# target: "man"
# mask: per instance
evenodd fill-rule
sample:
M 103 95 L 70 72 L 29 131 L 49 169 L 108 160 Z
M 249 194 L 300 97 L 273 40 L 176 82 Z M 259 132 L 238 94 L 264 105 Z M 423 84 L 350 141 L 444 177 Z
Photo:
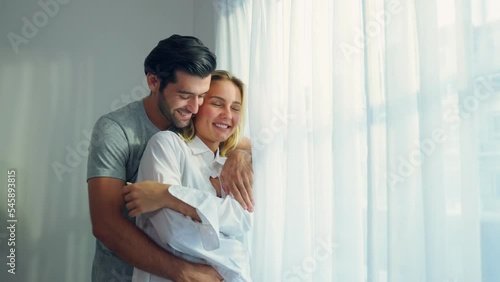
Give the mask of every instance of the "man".
M 169 196 L 168 185 L 147 181 L 126 186 L 127 182 L 135 182 L 141 156 L 150 137 L 161 130 L 166 130 L 172 126 L 181 128 L 190 124 L 192 116 L 197 112 L 210 85 L 210 74 L 216 67 L 215 55 L 197 39 L 193 37 L 174 35 L 162 41 L 151 51 L 144 63 L 147 80 L 151 93 L 142 101 L 135 101 L 122 108 L 101 117 L 95 125 L 89 150 L 87 179 L 89 196 L 90 212 L 94 235 L 97 239 L 92 274 L 92 281 L 110 281 L 119 277 L 131 279 L 134 266 L 154 274 L 176 281 L 219 281 L 221 278 L 215 270 L 209 266 L 192 264 L 177 258 L 158 246 L 135 226 L 132 217 L 138 214 L 155 210 L 167 206 L 161 201 Z M 221 176 L 224 185 L 246 209 L 252 210 L 252 200 L 251 185 L 252 177 L 249 153 L 244 150 L 237 150 L 229 156 Z M 145 210 L 140 210 L 137 206 L 149 207 Z M 124 196 L 127 203 L 125 208 Z

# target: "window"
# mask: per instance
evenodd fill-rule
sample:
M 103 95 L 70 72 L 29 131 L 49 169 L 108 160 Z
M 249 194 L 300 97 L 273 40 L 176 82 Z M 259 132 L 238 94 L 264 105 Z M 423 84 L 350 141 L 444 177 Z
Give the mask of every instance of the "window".
M 491 135 L 492 139 L 496 140 L 500 140 L 500 112 L 494 112 L 491 116 L 491 121 L 490 125 L 491 129 Z
M 494 177 L 493 186 L 493 194 L 492 196 L 497 199 L 500 199 L 500 172 L 497 172 Z

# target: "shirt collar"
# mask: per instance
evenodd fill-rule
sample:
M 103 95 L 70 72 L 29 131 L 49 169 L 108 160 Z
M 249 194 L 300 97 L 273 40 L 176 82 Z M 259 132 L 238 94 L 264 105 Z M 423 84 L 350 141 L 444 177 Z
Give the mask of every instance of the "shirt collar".
M 195 137 L 189 142 L 187 142 L 187 144 L 190 148 L 193 154 L 196 155 L 203 154 L 203 157 L 208 159 L 212 162 L 216 162 L 222 165 L 225 163 L 226 158 L 220 156 L 219 148 L 217 148 L 217 150 L 215 154 L 215 158 L 214 159 L 214 154 L 211 150 L 199 137 L 195 135 Z

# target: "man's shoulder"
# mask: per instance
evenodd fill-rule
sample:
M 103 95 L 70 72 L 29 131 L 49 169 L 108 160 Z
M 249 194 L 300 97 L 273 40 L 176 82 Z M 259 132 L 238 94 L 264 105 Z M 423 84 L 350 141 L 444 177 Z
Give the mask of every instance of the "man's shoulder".
M 100 119 L 107 119 L 112 120 L 118 123 L 120 123 L 129 120 L 130 118 L 134 118 L 135 119 L 139 116 L 144 112 L 144 106 L 142 101 L 138 100 L 130 103 L 120 108 L 108 113 L 101 116 Z
M 149 131 L 154 131 L 148 124 L 148 118 L 145 112 L 142 101 L 135 101 L 121 108 L 105 114 L 98 118 L 95 124 L 94 130 L 108 131 L 110 130 L 115 132 L 120 131 L 128 135 L 139 135 L 143 133 L 147 134 L 149 138 L 153 133 Z

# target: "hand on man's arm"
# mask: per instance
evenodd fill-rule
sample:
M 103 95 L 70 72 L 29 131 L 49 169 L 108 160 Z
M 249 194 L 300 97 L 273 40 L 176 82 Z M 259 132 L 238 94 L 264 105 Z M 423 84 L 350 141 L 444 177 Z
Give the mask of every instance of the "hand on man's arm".
M 196 209 L 171 194 L 168 190 L 171 185 L 167 184 L 164 184 L 152 181 L 143 181 L 134 183 L 124 186 L 122 192 L 124 200 L 127 202 L 126 207 L 130 211 L 129 216 L 134 217 L 140 214 L 157 210 L 163 208 L 168 208 L 190 217 L 195 220 L 201 222 L 201 219 L 196 211 Z
M 155 243 L 137 227 L 122 216 L 121 209 L 123 204 L 122 189 L 126 182 L 118 179 L 103 177 L 98 177 L 89 179 L 88 184 L 90 211 L 94 236 L 98 239 L 115 254 L 127 263 L 151 273 L 176 281 L 220 281 L 222 278 L 211 266 L 191 264 L 176 257 L 164 250 Z
M 159 183 L 154 181 L 140 181 L 142 182 L 131 183 L 127 185 L 123 186 L 122 193 L 124 200 L 127 202 L 126 207 L 129 211 L 129 216 L 134 217 L 140 214 L 154 211 L 168 206 L 168 189 L 171 185 Z

